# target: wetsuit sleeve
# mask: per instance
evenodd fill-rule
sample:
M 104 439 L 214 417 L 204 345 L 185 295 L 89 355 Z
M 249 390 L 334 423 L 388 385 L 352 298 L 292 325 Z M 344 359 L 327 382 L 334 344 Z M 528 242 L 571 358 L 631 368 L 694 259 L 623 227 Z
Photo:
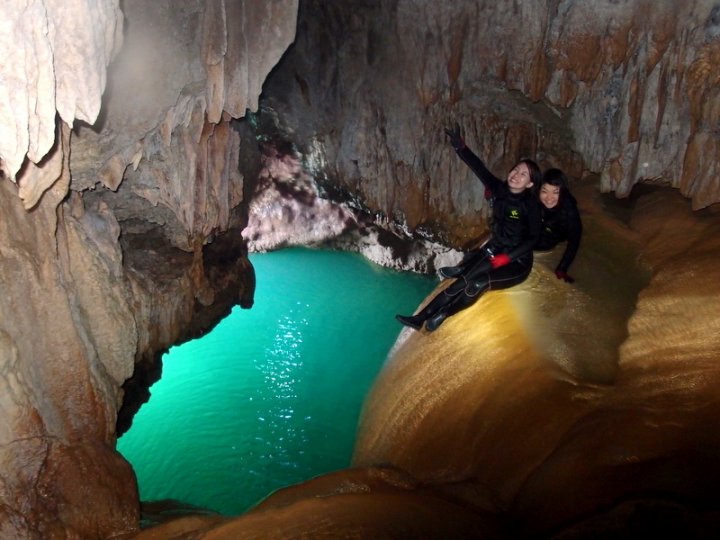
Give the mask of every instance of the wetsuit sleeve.
M 465 147 L 455 151 L 458 155 L 469 167 L 481 181 L 487 190 L 488 190 L 494 195 L 503 183 L 500 179 L 493 175 L 486 167 L 482 160 L 468 148 Z
M 568 237 L 567 244 L 564 254 L 557 266 L 557 270 L 567 272 L 575 257 L 578 251 L 582 235 L 582 222 L 576 204 L 571 204 L 567 213 L 567 224 L 566 228 Z
M 525 254 L 532 251 L 540 237 L 542 224 L 539 204 L 541 203 L 533 199 L 527 201 L 525 212 L 527 223 L 527 237 L 508 253 L 512 261 Z

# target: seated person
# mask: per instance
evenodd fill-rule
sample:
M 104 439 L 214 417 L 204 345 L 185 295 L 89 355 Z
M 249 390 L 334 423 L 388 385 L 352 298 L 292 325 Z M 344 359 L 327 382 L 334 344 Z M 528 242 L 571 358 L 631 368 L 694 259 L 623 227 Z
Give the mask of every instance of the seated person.
M 533 249 L 540 235 L 540 206 L 532 187 L 541 180 L 540 170 L 534 161 L 522 158 L 508 173 L 506 181 L 502 181 L 491 173 L 480 159 L 465 144 L 460 134 L 459 125 L 452 130 L 446 129 L 451 143 L 458 155 L 478 177 L 493 197 L 491 238 L 473 258 L 472 262 L 450 277 L 458 278 L 434 297 L 427 306 L 414 316 L 395 315 L 398 321 L 417 330 L 422 329 L 423 323 L 428 331 L 435 331 L 446 318 L 472 305 L 487 290 L 508 288 L 524 281 L 531 272 L 533 261 Z
M 582 224 L 576 201 L 568 189 L 566 176 L 560 169 L 552 168 L 545 172 L 540 183 L 539 199 L 540 203 L 542 227 L 539 240 L 534 249 L 536 251 L 550 251 L 559 243 L 567 241 L 567 245 L 563 256 L 556 267 L 555 272 L 556 277 L 572 284 L 575 280 L 568 273 L 568 269 L 574 260 L 578 250 L 582 234 Z M 483 255 L 481 250 L 473 250 L 468 252 L 458 266 L 444 267 L 439 269 L 439 273 L 445 278 L 456 277 L 462 274 L 465 269 Z M 485 195 L 490 198 L 489 194 Z
M 578 250 L 582 234 L 582 224 L 576 201 L 568 189 L 566 176 L 560 169 L 550 168 L 543 175 L 540 186 L 539 198 L 541 203 L 541 213 L 542 227 L 539 240 L 534 249 L 540 251 L 552 250 L 558 243 L 568 241 L 565 251 L 555 270 L 556 277 L 572 284 L 575 280 L 568 273 L 568 269 L 574 260 Z

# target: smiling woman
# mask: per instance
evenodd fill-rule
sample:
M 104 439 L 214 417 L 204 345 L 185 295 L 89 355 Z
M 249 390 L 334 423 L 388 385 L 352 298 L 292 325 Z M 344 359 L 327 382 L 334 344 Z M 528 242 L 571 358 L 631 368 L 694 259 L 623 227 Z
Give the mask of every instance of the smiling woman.
M 391 317 L 398 310 L 406 310 L 424 298 L 434 285 L 430 278 L 382 269 L 353 254 L 303 249 L 294 249 L 250 256 L 258 278 L 254 309 L 236 310 L 205 337 L 174 348 L 164 357 L 163 376 L 151 389 L 152 397 L 136 416 L 131 429 L 118 441 L 118 450 L 134 465 L 142 500 L 173 498 L 231 515 L 242 513 L 276 489 L 350 465 L 358 417 L 366 394 L 401 327 Z

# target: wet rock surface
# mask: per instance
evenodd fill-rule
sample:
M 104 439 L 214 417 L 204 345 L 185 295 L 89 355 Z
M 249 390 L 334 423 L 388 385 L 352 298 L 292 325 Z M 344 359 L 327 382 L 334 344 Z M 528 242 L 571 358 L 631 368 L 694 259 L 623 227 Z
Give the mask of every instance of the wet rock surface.
M 428 395 L 426 409 L 401 428 L 368 414 L 356 457 L 363 470 L 310 485 L 310 498 L 286 494 L 234 524 L 203 516 L 206 538 L 263 536 L 279 522 L 278 537 L 304 534 L 434 535 L 451 514 L 459 535 L 475 529 L 499 536 L 518 531 L 497 525 L 496 515 L 517 517 L 527 533 L 581 535 L 605 517 L 620 524 L 660 522 L 692 531 L 712 527 L 714 509 L 703 505 L 717 483 L 717 438 L 705 427 L 716 423 L 718 335 L 717 286 L 717 202 L 719 9 L 714 2 L 561 2 L 535 3 L 464 1 L 445 4 L 414 0 L 230 2 L 117 0 L 72 4 L 51 0 L 16 0 L 0 8 L 9 29 L 0 38 L 7 52 L 0 98 L 0 254 L 0 408 L 7 420 L 0 431 L 0 455 L 6 468 L 0 498 L 0 536 L 11 538 L 104 538 L 137 533 L 140 511 L 132 472 L 113 447 L 161 371 L 159 357 L 170 345 L 208 332 L 235 304 L 251 307 L 254 279 L 245 239 L 263 249 L 292 242 L 319 242 L 361 251 L 380 264 L 430 272 L 486 234 L 488 210 L 480 185 L 448 145 L 442 129 L 457 120 L 469 144 L 499 177 L 523 154 L 566 170 L 581 191 L 581 178 L 599 175 L 591 190 L 633 197 L 639 183 L 676 187 L 675 197 L 664 192 L 639 199 L 625 219 L 599 235 L 592 265 L 579 274 L 586 285 L 599 284 L 591 273 L 605 270 L 640 246 L 648 275 L 630 288 L 578 288 L 583 294 L 542 295 L 548 278 L 541 265 L 526 289 L 493 297 L 493 310 L 514 328 L 489 355 L 525 350 L 528 357 L 483 357 L 468 370 L 435 364 L 429 339 L 418 350 L 422 387 L 444 372 L 452 383 Z M 282 212 L 271 220 L 251 207 L 279 185 L 257 141 L 293 156 L 273 203 Z M 375 482 L 374 465 L 394 463 L 411 483 Z M 604 251 L 600 246 L 626 228 L 635 239 Z M 580 313 L 577 323 L 590 343 L 561 328 Z M 164 537 L 198 537 L 185 524 Z M 601 204 L 587 204 L 588 219 L 610 211 Z M 687 501 L 679 506 L 656 496 L 660 490 Z M 508 383 L 493 393 L 486 383 L 494 377 Z M 533 319 L 549 324 L 542 340 Z M 383 397 L 377 393 L 370 406 L 382 411 Z M 630 298 L 632 305 L 612 305 L 612 298 Z M 583 346 L 597 362 L 583 364 Z M 254 234 L 244 226 L 258 216 Z M 391 391 L 402 395 L 403 379 Z

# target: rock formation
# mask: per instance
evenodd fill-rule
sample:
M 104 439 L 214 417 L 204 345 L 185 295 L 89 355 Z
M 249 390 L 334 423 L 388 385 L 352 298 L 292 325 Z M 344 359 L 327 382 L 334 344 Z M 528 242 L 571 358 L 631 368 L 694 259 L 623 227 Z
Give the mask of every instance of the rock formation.
M 3 488 L 0 503 L 0 536 L 4 538 L 104 538 L 137 529 L 140 520 L 137 489 L 131 467 L 114 450 L 117 429 L 126 428 L 139 401 L 147 398 L 147 387 L 159 376 L 159 356 L 173 343 L 207 331 L 236 304 L 252 304 L 252 272 L 241 237 L 243 177 L 239 169 L 241 124 L 235 130 L 230 123 L 255 107 L 263 79 L 295 36 L 296 2 L 158 2 L 124 1 L 122 14 L 117 1 L 88 2 L 18 1 L 1 8 L 8 32 L 2 32 L 8 60 L 2 63 L 1 137 L 3 226 L 0 230 L 2 300 L 1 307 L 2 410 L 8 420 L 2 432 Z M 127 407 L 117 416 L 124 398 Z
M 720 243 L 717 239 L 720 219 L 716 212 L 692 213 L 688 200 L 664 187 L 636 196 L 621 219 L 608 213 L 594 183 L 576 187 L 586 226 L 582 257 L 573 266 L 579 280 L 572 286 L 556 280 L 552 270 L 561 253 L 542 254 L 529 280 L 516 288 L 486 294 L 477 304 L 451 318 L 433 334 L 404 329 L 367 401 L 355 449 L 354 468 L 326 475 L 275 493 L 245 515 L 233 520 L 199 514 L 142 531 L 135 539 L 188 538 L 479 538 L 483 539 L 641 537 L 653 532 L 692 538 L 714 537 L 720 531 L 714 494 L 720 472 L 720 440 L 710 427 L 718 420 L 718 370 L 720 307 L 710 300 L 720 293 Z
M 570 294 L 568 303 L 603 322 L 594 331 L 600 357 L 615 359 L 584 371 L 572 333 L 557 330 L 574 314 L 550 302 L 537 304 L 551 312 L 548 342 L 516 316 L 511 293 L 489 299 L 525 346 L 491 365 L 508 387 L 486 395 L 488 373 L 470 369 L 452 383 L 409 427 L 397 428 L 397 417 L 385 421 L 383 384 L 403 392 L 393 373 L 422 348 L 420 365 L 433 369 L 429 351 L 443 339 L 440 332 L 425 348 L 406 341 L 369 406 L 357 453 L 358 471 L 307 486 L 314 500 L 292 490 L 251 516 L 259 536 L 272 520 L 333 515 L 337 530 L 378 535 L 398 515 L 407 516 L 395 532 L 436 531 L 445 515 L 454 515 L 458 535 L 473 529 L 504 536 L 493 513 L 519 518 L 528 532 L 547 532 L 627 497 L 665 489 L 686 497 L 705 497 L 714 478 L 717 440 L 701 428 L 717 419 L 715 399 L 717 342 L 696 329 L 718 323 L 717 308 L 684 284 L 698 282 L 705 294 L 716 294 L 717 222 L 698 211 L 720 201 L 717 169 L 719 104 L 720 6 L 709 0 L 683 2 L 550 0 L 543 3 L 401 0 L 335 2 L 283 0 L 99 1 L 15 0 L 0 6 L 4 58 L 0 64 L 0 254 L 0 366 L 0 408 L 7 419 L 1 432 L 0 536 L 10 538 L 104 538 L 137 532 L 139 511 L 133 473 L 113 446 L 160 371 L 159 356 L 171 345 L 207 331 L 235 304 L 252 305 L 253 276 L 243 235 L 250 198 L 267 179 L 257 139 L 299 160 L 292 179 L 311 179 L 298 192 L 324 195 L 338 214 L 338 244 L 360 243 L 370 224 L 382 247 L 398 245 L 401 234 L 445 247 L 463 247 L 484 233 L 487 210 L 478 184 L 449 150 L 441 130 L 452 119 L 461 123 L 467 140 L 499 175 L 522 153 L 567 170 L 574 177 L 600 175 L 592 189 L 627 197 L 637 183 L 669 185 L 691 201 L 695 216 L 680 197 L 670 203 L 645 198 L 631 219 L 650 267 L 650 281 L 608 296 L 640 300 L 619 309 L 630 333 L 590 309 L 588 298 Z M 516 402 L 507 391 L 524 382 L 537 388 Z M 479 409 L 464 405 L 452 389 L 479 395 Z M 455 441 L 440 458 L 432 452 L 441 433 Z M 625 430 L 613 437 L 613 418 L 629 417 Z M 353 500 L 364 507 L 362 523 L 352 516 Z M 321 495 L 378 493 L 379 499 Z M 533 433 L 545 410 L 554 420 Z M 547 509 L 548 492 L 566 503 Z M 688 214 L 667 223 L 657 220 L 677 212 Z M 678 230 L 694 240 L 689 245 L 677 240 Z M 403 470 L 374 467 L 387 460 Z M 579 490 L 587 485 L 593 496 L 582 500 Z M 605 298 L 603 290 L 592 290 L 589 299 Z M 497 461 L 492 471 L 477 456 Z M 236 536 L 238 525 L 228 524 L 225 533 Z M 531 284 L 546 284 L 540 270 Z M 516 437 L 531 433 L 532 446 Z M 591 450 L 595 461 L 579 463 Z M 470 457 L 462 441 L 478 452 Z M 599 476 L 608 471 L 612 487 Z M 376 257 L 389 261 L 387 248 Z
M 490 169 L 502 175 L 521 154 L 536 156 L 546 165 L 560 166 L 576 178 L 589 172 L 601 175 L 601 190 L 624 198 L 638 181 L 677 187 L 698 209 L 720 201 L 716 172 L 718 96 L 713 60 L 720 46 L 720 6 L 709 0 L 687 2 L 605 1 L 588 3 L 570 0 L 528 3 L 469 1 L 446 4 L 407 0 L 356 2 L 351 8 L 311 0 L 301 3 L 298 40 L 268 79 L 259 122 L 275 126 L 278 136 L 292 140 L 319 181 L 326 179 L 334 191 L 347 190 L 373 211 L 382 212 L 390 221 L 406 221 L 411 229 L 446 234 L 447 241 L 460 245 L 480 234 L 476 212 L 484 207 L 482 193 L 476 181 L 448 150 L 442 130 L 451 120 L 460 122 L 469 145 L 486 158 Z
M 402 338 L 369 399 L 356 448 L 355 464 L 393 463 L 420 481 L 439 487 L 449 499 L 502 516 L 516 535 L 568 538 L 651 532 L 660 522 L 665 530 L 698 538 L 720 530 L 713 516 L 712 492 L 720 474 L 719 439 L 708 427 L 718 419 L 718 369 L 720 307 L 709 299 L 720 293 L 720 246 L 715 232 L 720 223 L 717 215 L 694 215 L 677 194 L 662 189 L 639 197 L 626 228 L 602 215 L 591 199 L 581 198 L 587 226 L 577 286 L 569 287 L 553 278 L 552 265 L 541 258 L 529 282 L 509 291 L 486 296 L 468 312 L 461 312 L 431 336 L 417 333 Z M 632 312 L 625 303 L 633 285 L 640 294 Z M 642 267 L 635 270 L 625 259 L 634 252 Z M 623 333 L 613 341 L 612 324 Z M 602 296 L 592 292 L 600 286 L 606 293 Z M 607 240 L 617 248 L 608 253 Z

